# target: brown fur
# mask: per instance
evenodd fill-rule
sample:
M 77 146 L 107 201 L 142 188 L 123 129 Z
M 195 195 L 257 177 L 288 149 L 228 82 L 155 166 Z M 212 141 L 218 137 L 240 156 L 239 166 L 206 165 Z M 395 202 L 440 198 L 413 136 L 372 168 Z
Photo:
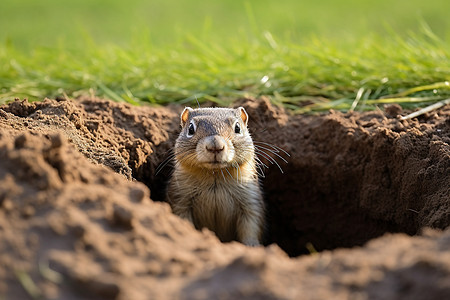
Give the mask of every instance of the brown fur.
M 247 245 L 255 246 L 260 244 L 264 225 L 264 204 L 256 170 L 254 147 L 252 140 L 247 129 L 248 116 L 243 108 L 234 109 L 218 108 L 196 109 L 185 108 L 181 116 L 182 130 L 175 146 L 175 169 L 169 185 L 167 198 L 175 214 L 192 222 L 197 229 L 205 227 L 215 232 L 218 237 L 224 242 L 237 240 Z M 195 134 L 190 136 L 188 130 L 191 122 L 195 123 Z M 236 133 L 234 128 L 240 124 L 240 134 Z

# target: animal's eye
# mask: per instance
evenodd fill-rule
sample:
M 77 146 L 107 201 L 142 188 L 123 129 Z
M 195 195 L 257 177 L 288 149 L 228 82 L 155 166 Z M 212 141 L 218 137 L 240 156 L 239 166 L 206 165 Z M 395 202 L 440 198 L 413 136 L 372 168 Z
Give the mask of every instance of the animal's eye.
M 196 127 L 195 129 L 195 124 L 192 122 L 190 122 L 188 129 L 187 137 L 188 135 L 188 137 L 192 137 L 195 133 Z
M 238 121 L 235 125 L 235 130 L 234 128 L 236 134 L 237 132 L 238 134 L 241 133 L 241 128 L 239 123 Z

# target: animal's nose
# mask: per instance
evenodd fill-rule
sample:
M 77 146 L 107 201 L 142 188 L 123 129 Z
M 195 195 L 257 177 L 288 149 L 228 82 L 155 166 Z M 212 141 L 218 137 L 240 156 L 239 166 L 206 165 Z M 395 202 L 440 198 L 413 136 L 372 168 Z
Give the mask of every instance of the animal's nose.
M 215 146 L 209 147 L 211 146 L 207 146 L 206 148 L 209 152 L 218 153 L 219 153 L 224 150 L 224 146 L 220 147 Z
M 225 150 L 225 142 L 223 138 L 219 136 L 214 136 L 210 138 L 206 144 L 206 150 L 215 154 L 217 154 Z

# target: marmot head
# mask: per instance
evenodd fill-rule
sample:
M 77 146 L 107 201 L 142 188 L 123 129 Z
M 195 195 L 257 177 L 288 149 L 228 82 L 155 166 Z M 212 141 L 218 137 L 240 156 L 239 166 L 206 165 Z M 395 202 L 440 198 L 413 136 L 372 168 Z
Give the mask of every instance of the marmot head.
M 237 167 L 254 160 L 254 146 L 247 127 L 248 119 L 248 115 L 244 108 L 240 107 L 235 109 L 227 108 L 205 108 L 193 109 L 186 106 L 181 115 L 181 125 L 182 129 L 175 146 L 175 155 L 177 162 L 186 167 L 196 169 L 201 168 L 216 169 L 232 167 Z

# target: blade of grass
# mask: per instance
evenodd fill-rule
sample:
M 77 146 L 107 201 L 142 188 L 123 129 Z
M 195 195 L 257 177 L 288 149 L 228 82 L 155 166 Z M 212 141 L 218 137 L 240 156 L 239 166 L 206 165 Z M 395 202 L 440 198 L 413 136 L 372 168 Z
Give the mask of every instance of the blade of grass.
M 51 269 L 50 268 L 48 262 L 40 261 L 39 264 L 39 270 L 42 276 L 48 280 L 53 282 L 54 283 L 58 284 L 62 282 L 63 280 L 63 278 L 61 274 Z
M 22 286 L 29 295 L 34 299 L 38 299 L 42 297 L 42 293 L 38 286 L 36 285 L 28 273 L 24 271 L 20 270 L 16 270 L 15 273 L 16 277 L 19 281 Z
M 354 101 L 353 102 L 349 110 L 350 111 L 354 111 L 354 110 L 356 107 L 364 92 L 364 88 L 360 88 L 358 91 Z
M 368 104 L 384 104 L 403 103 L 425 102 L 434 101 L 438 101 L 442 99 L 442 97 L 438 96 L 431 96 L 429 97 L 409 97 L 389 98 L 376 99 L 368 100 L 365 102 Z
M 443 82 L 440 82 L 427 85 L 420 86 L 414 87 L 398 93 L 391 95 L 385 97 L 387 97 L 391 98 L 400 97 L 404 97 L 411 94 L 424 91 L 442 89 L 450 89 L 450 83 L 447 81 Z
M 438 102 L 421 109 L 406 116 L 401 117 L 401 120 L 405 120 L 417 117 L 426 113 L 430 112 L 446 105 L 450 104 L 450 98 Z
M 120 96 L 115 92 L 107 87 L 107 86 L 100 82 L 97 82 L 97 86 L 104 92 L 106 96 L 111 97 L 109 98 L 118 102 L 126 102 L 125 99 Z

